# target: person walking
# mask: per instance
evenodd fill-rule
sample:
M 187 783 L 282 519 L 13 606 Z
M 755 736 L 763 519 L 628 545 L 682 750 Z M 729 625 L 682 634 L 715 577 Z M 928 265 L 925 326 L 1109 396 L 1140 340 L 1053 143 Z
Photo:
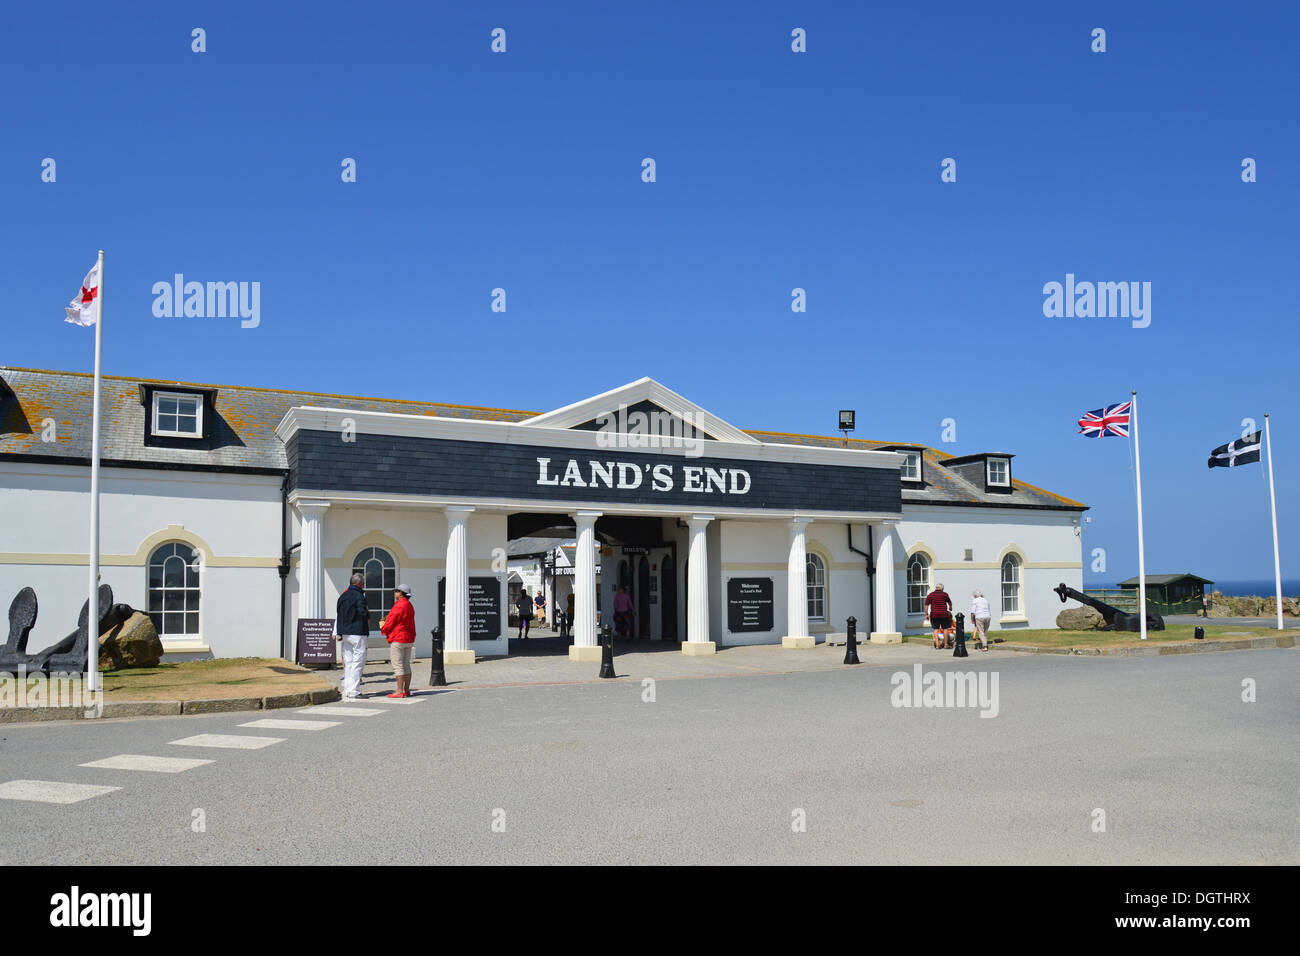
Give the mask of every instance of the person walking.
M 988 652 L 988 631 L 991 621 L 991 606 L 980 590 L 976 589 L 973 593 L 971 609 L 971 619 L 975 626 L 975 635 L 982 651 Z
M 572 638 L 572 630 L 574 610 L 574 594 L 572 589 L 567 596 L 566 603 L 566 609 L 563 613 L 562 618 L 562 637 L 568 638 Z
M 944 591 L 942 583 L 937 583 L 935 589 L 926 598 L 924 608 L 933 628 L 934 648 L 939 649 L 952 647 L 952 636 L 948 633 L 952 625 L 953 604 L 949 595 Z
M 393 698 L 410 698 L 411 662 L 415 638 L 415 620 L 410 587 L 400 583 L 395 590 L 395 604 L 381 623 L 380 628 L 390 645 L 390 656 L 396 680 L 396 690 L 386 696 Z
M 535 617 L 538 621 L 540 626 L 546 626 L 545 599 L 543 591 L 540 588 L 534 600 L 534 611 Z
M 631 633 L 633 610 L 633 603 L 624 586 L 619 586 L 614 601 L 614 619 L 615 627 L 620 639 L 626 639 Z
M 1202 618 L 1208 618 L 1209 597 L 1203 593 L 1202 596 Z
M 359 573 L 351 575 L 349 587 L 340 595 L 336 604 L 336 640 L 341 643 L 344 668 L 342 695 L 344 699 L 357 699 L 361 697 L 360 688 L 367 651 L 370 615 L 363 586 L 365 577 Z
M 519 638 L 527 639 L 530 624 L 533 612 L 533 603 L 526 589 L 522 587 L 516 602 L 516 607 L 519 617 Z

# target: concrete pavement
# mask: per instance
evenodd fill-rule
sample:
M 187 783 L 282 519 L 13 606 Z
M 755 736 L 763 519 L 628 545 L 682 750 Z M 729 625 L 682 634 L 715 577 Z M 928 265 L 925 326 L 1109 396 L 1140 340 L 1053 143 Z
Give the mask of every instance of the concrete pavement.
M 245 727 L 261 715 L 230 714 L 0 727 L 0 786 L 25 779 L 58 784 L 75 803 L 33 802 L 30 789 L 0 800 L 0 863 L 750 863 L 1300 863 L 1300 756 L 1293 744 L 1300 725 L 1300 653 L 1284 650 L 1148 659 L 976 655 L 963 661 L 904 644 L 895 666 L 842 667 L 654 681 L 652 702 L 640 680 L 450 689 L 401 704 L 382 698 L 275 715 L 334 726 Z M 925 672 L 980 672 L 998 679 L 999 715 L 988 720 L 971 708 L 892 707 L 897 673 L 910 675 L 918 662 Z M 211 761 L 173 772 L 146 768 L 159 758 Z M 1256 681 L 1256 703 L 1242 701 L 1244 679 Z

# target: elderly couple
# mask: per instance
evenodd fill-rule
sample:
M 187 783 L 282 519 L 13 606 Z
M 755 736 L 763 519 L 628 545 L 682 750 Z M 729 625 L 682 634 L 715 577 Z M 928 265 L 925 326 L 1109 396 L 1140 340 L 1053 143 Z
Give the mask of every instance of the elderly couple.
M 370 615 L 365 593 L 363 574 L 356 573 L 351 576 L 349 588 L 339 597 L 336 607 L 336 639 L 342 643 L 344 670 L 342 694 L 345 699 L 361 699 L 360 687 L 367 651 Z M 411 662 L 415 636 L 414 610 L 410 600 L 411 590 L 405 583 L 396 586 L 394 606 L 380 622 L 380 628 L 390 646 L 390 656 L 396 678 L 396 690 L 386 696 L 392 698 L 410 698 Z
M 942 583 L 937 583 L 935 589 L 925 599 L 925 614 L 931 623 L 935 649 L 953 648 L 953 603 L 949 595 L 944 591 Z M 974 590 L 970 614 L 970 619 L 974 627 L 974 635 L 982 651 L 988 651 L 988 630 L 991 620 L 991 606 L 980 590 Z

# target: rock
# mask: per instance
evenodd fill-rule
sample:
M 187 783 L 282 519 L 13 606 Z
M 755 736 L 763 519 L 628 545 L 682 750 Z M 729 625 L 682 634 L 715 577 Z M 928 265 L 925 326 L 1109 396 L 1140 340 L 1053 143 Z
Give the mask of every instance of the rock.
M 1105 617 L 1093 607 L 1081 606 L 1066 609 L 1060 612 L 1056 619 L 1057 627 L 1064 630 L 1093 630 L 1105 626 Z
M 121 623 L 100 637 L 100 669 L 109 669 L 157 667 L 163 654 L 163 647 L 151 618 L 143 612 L 134 611 Z

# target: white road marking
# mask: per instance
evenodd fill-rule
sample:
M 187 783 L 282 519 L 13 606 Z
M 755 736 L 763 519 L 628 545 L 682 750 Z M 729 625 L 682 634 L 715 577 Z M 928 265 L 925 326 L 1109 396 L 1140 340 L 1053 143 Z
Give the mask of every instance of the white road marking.
M 130 754 L 123 754 L 82 764 L 81 767 L 169 773 L 179 773 L 199 766 L 214 763 L 209 759 L 183 758 Z
M 342 722 L 336 721 L 296 720 L 276 718 L 264 718 L 238 725 L 241 727 L 290 730 L 317 731 L 337 726 Z
M 213 734 L 200 734 L 170 742 L 172 745 L 234 749 L 260 749 L 283 741 L 286 738 Z
M 371 709 L 340 704 L 333 705 L 319 705 L 302 709 L 295 712 L 302 714 L 325 715 L 363 716 L 367 717 L 385 713 L 384 709 Z
M 16 800 L 60 804 L 72 804 L 121 789 L 121 787 L 20 779 L 0 784 L 0 799 Z

